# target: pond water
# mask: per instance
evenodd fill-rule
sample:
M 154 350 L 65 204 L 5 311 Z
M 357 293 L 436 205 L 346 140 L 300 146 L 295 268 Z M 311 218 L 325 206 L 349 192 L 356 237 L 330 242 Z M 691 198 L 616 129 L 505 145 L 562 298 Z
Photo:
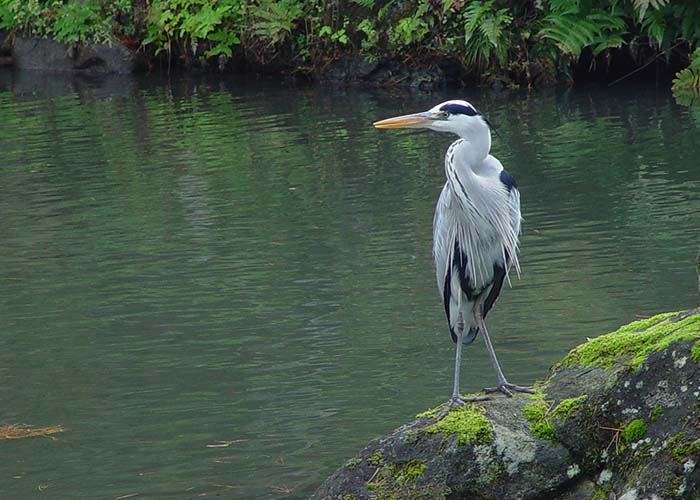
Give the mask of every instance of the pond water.
M 451 390 L 453 351 L 434 281 L 431 257 L 431 215 L 444 179 L 442 159 L 451 136 L 421 131 L 377 131 L 370 126 L 376 119 L 426 109 L 447 98 L 466 97 L 489 115 L 506 141 L 494 140 L 494 151 L 520 183 L 523 211 L 522 276 L 506 289 L 489 317 L 490 331 L 507 376 L 515 383 L 532 383 L 574 345 L 638 317 L 695 306 L 699 301 L 693 263 L 700 241 L 700 115 L 677 105 L 667 90 L 621 87 L 497 94 L 474 90 L 434 94 L 294 88 L 259 81 L 114 78 L 88 81 L 38 73 L 3 73 L 0 81 L 0 423 L 65 426 L 65 433 L 50 437 L 0 442 L 0 499 L 55 498 L 206 498 L 275 499 L 308 497 L 326 476 L 376 437 L 411 419 L 416 413 L 447 399 Z M 462 388 L 468 393 L 495 381 L 481 340 L 464 350 Z

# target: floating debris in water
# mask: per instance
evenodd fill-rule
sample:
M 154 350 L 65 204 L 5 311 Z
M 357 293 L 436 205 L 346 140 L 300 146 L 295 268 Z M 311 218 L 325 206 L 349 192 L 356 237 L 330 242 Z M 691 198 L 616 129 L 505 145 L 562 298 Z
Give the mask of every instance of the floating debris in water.
M 54 426 L 39 428 L 35 428 L 29 425 L 23 424 L 5 424 L 0 426 L 0 439 L 20 439 L 39 436 L 46 436 L 64 431 L 65 429 L 61 426 Z

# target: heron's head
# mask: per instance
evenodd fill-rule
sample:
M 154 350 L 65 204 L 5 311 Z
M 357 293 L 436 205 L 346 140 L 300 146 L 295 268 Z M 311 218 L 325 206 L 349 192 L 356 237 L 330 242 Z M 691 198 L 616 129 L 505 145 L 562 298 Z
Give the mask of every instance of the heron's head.
M 408 115 L 404 115 L 379 121 L 372 124 L 377 128 L 387 129 L 398 128 L 425 128 L 442 132 L 451 132 L 469 140 L 476 140 L 483 139 L 486 135 L 490 140 L 490 125 L 483 115 L 476 110 L 474 106 L 464 100 L 451 100 L 439 104 L 427 111 Z

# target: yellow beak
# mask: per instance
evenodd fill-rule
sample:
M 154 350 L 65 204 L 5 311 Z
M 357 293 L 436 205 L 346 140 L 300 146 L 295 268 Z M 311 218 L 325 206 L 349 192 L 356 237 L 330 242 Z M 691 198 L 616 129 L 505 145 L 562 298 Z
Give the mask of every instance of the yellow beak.
M 423 112 L 408 115 L 404 115 L 379 121 L 373 123 L 374 127 L 382 129 L 407 128 L 422 128 L 432 123 L 437 120 L 429 113 Z

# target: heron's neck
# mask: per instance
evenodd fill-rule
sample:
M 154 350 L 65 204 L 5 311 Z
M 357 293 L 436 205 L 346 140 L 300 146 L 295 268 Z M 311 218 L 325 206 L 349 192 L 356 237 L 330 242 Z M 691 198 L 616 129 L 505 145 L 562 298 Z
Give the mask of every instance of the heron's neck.
M 489 154 L 491 142 L 488 129 L 485 134 L 474 137 L 466 138 L 456 141 L 453 145 L 453 161 L 454 167 L 459 176 L 464 182 L 469 183 L 473 182 L 472 176 L 481 174 L 482 167 L 485 159 Z
M 469 133 L 468 136 L 462 136 L 462 140 L 458 146 L 458 154 L 463 162 L 473 167 L 478 167 L 490 152 L 491 144 L 491 136 L 489 128 L 485 128 L 476 133 Z

